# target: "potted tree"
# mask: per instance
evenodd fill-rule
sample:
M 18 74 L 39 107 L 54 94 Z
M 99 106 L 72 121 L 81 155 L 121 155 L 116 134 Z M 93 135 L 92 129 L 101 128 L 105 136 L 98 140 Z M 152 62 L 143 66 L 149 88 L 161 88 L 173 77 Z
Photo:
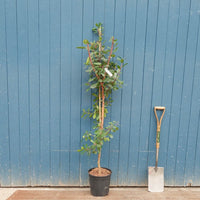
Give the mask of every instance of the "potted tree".
M 97 196 L 103 196 L 107 195 L 109 191 L 110 179 L 112 171 L 109 169 L 101 167 L 100 160 L 101 162 L 101 153 L 104 142 L 108 142 L 113 137 L 112 133 L 118 131 L 118 123 L 114 121 L 113 122 L 109 122 L 107 126 L 104 125 L 104 120 L 108 112 L 107 108 L 111 105 L 112 101 L 111 94 L 113 90 L 118 90 L 122 86 L 123 82 L 119 78 L 121 70 L 126 64 L 124 64 L 124 59 L 120 57 L 114 58 L 117 50 L 117 40 L 112 37 L 110 41 L 111 43 L 111 47 L 105 47 L 105 41 L 103 41 L 103 28 L 101 23 L 99 23 L 91 30 L 98 36 L 98 40 L 90 43 L 87 39 L 82 42 L 87 46 L 80 47 L 76 47 L 82 49 L 87 49 L 88 55 L 86 62 L 87 69 L 86 71 L 89 75 L 89 79 L 86 84 L 88 87 L 87 91 L 92 90 L 92 95 L 94 96 L 93 105 L 92 109 L 83 110 L 82 117 L 86 118 L 88 117 L 93 119 L 94 121 L 93 131 L 86 131 L 82 138 L 83 145 L 81 147 L 78 151 L 89 155 L 92 153 L 98 155 L 97 166 L 96 168 L 93 168 L 88 171 L 89 175 L 89 179 L 91 191 L 92 195 Z

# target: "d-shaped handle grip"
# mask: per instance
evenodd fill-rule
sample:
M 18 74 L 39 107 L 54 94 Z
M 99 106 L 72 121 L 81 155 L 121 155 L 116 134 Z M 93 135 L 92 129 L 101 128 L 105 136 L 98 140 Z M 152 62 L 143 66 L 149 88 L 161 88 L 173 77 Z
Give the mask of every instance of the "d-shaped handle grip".
M 154 109 L 159 110 L 165 110 L 165 107 L 161 106 L 155 106 Z
M 154 109 L 155 116 L 157 121 L 157 130 L 159 127 L 159 132 L 160 130 L 161 123 L 165 112 L 165 107 L 159 106 L 155 106 Z M 162 114 L 159 121 L 157 114 L 157 110 L 160 110 L 164 112 Z

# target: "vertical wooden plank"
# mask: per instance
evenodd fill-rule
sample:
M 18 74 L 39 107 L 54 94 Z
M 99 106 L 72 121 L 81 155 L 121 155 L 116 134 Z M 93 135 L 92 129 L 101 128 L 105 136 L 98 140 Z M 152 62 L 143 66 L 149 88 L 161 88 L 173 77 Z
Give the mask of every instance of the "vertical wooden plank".
M 143 78 L 142 93 L 143 91 L 142 98 L 142 102 L 140 131 L 140 135 L 139 158 L 139 164 L 138 166 L 140 170 L 139 169 L 138 176 L 140 177 L 138 181 L 138 185 L 143 185 L 143 184 L 147 185 L 147 179 L 148 157 L 148 145 L 151 126 L 151 118 L 153 113 L 152 110 L 152 100 L 153 84 L 155 65 L 155 56 L 156 38 L 158 9 L 158 2 L 159 1 L 155 0 L 148 3 L 148 10 L 146 34 L 145 43 L 145 54 L 143 64 Z
M 40 82 L 40 89 L 39 93 L 40 97 L 40 148 L 40 160 L 39 181 L 39 185 L 49 185 L 50 181 L 50 127 L 50 123 L 49 119 L 50 111 L 50 85 L 49 81 L 50 69 L 50 42 L 49 44 L 50 38 L 50 29 L 49 31 L 50 23 L 50 19 L 49 15 L 50 15 L 49 11 L 50 5 L 48 0 L 44 0 L 46 1 L 39 1 L 39 38 L 40 44 L 39 42 L 40 61 L 39 66 L 40 64 L 40 72 L 39 76 Z
M 70 185 L 69 176 L 70 176 L 69 172 L 70 160 L 69 161 L 70 155 L 70 123 L 71 125 L 70 116 L 70 110 L 71 80 L 71 55 L 72 57 L 71 51 L 72 47 L 71 38 L 72 33 L 71 14 L 71 1 L 67 1 L 63 0 L 61 2 L 61 123 L 61 133 L 60 137 L 61 143 L 61 150 L 60 177 L 60 181 L 59 185 Z
M 137 0 L 133 1 L 132 0 L 128 0 L 127 2 L 126 17 L 125 44 L 124 51 L 124 55 L 128 64 L 124 69 L 123 73 L 124 79 L 123 93 L 122 100 L 122 119 L 121 124 L 124 120 L 125 127 L 123 127 L 127 133 L 125 134 L 129 133 L 128 138 L 129 142 L 126 143 L 130 146 L 128 146 L 128 152 L 125 152 L 128 154 L 127 173 L 127 184 L 130 185 L 136 185 L 136 179 L 135 179 L 137 172 L 135 162 L 135 157 L 136 159 L 138 153 L 134 152 L 134 148 L 133 144 L 135 139 L 135 136 L 134 129 L 131 129 L 132 125 L 131 114 L 132 107 L 134 106 L 134 102 L 132 105 L 133 80 L 134 72 L 134 52 L 136 51 L 135 46 L 136 21 L 137 13 Z M 125 115 L 124 110 L 126 111 L 127 115 Z M 122 135 L 123 137 L 124 132 L 123 130 Z
M 188 36 L 187 40 L 186 53 L 184 63 L 184 73 L 181 98 L 180 109 L 180 117 L 179 132 L 177 146 L 175 177 L 175 185 L 182 185 L 184 182 L 184 176 L 182 176 L 185 172 L 185 163 L 187 147 L 188 135 L 191 110 L 191 99 L 193 91 L 193 79 L 194 73 L 195 59 L 195 55 L 194 51 L 196 50 L 198 24 L 195 24 L 189 20 L 191 19 L 189 17 L 188 24 Z M 199 7 L 199 2 L 197 6 L 197 4 L 193 5 L 196 9 L 198 5 Z M 190 9 L 189 12 L 190 14 Z
M 94 4 L 93 0 L 87 0 L 89 1 L 84 1 L 83 8 L 83 35 L 82 39 L 87 39 L 92 42 L 93 34 L 91 30 L 94 25 L 93 22 L 94 9 L 93 11 Z M 81 67 L 82 77 L 81 90 L 82 88 L 81 95 L 82 93 L 81 102 L 81 110 L 91 108 L 91 94 L 90 92 L 86 92 L 86 89 L 89 87 L 84 84 L 87 83 L 89 77 L 87 72 L 85 72 L 86 68 L 84 64 L 88 56 L 87 50 L 83 50 L 82 54 Z M 88 169 L 89 169 L 96 166 L 96 156 L 92 156 L 88 157 L 85 153 L 84 155 L 80 155 L 80 185 L 88 185 Z M 85 131 L 91 130 L 90 129 L 91 120 L 87 118 L 87 119 L 82 118 L 81 121 L 81 138 Z M 94 157 L 95 161 L 93 163 L 93 159 Z
M 20 164 L 21 168 L 20 168 L 22 176 L 20 182 L 21 180 L 21 185 L 30 185 L 30 162 L 29 164 L 30 159 L 29 144 L 30 143 L 29 138 L 29 94 L 28 65 L 28 26 L 27 5 L 27 1 L 23 0 L 21 1 L 17 1 L 17 21 L 18 43 L 18 56 L 19 78 L 19 111 L 20 143 Z
M 155 147 L 156 129 L 156 121 L 153 110 L 153 107 L 156 106 L 162 105 L 162 89 L 163 85 L 164 69 L 165 54 L 166 42 L 168 27 L 169 2 L 169 0 L 165 0 L 163 1 L 159 1 L 158 16 L 158 21 L 156 37 L 156 49 L 155 60 L 154 77 L 153 81 L 152 102 L 151 109 L 150 122 L 150 126 L 151 126 L 149 135 L 148 154 L 148 166 L 154 166 L 155 164 L 155 153 L 156 145 Z M 168 137 L 167 133 L 168 129 L 169 128 L 165 126 L 165 115 L 162 123 L 161 134 L 161 146 L 159 156 L 159 166 L 163 166 L 165 163 L 166 158 L 167 154 L 167 146 L 168 142 L 167 141 Z M 167 114 L 168 110 L 166 110 Z
M 18 47 L 17 34 L 17 28 L 16 19 L 17 15 L 16 10 L 16 1 L 14 4 L 13 1 L 9 1 L 4 2 L 6 3 L 6 18 L 7 50 L 7 56 L 8 84 L 8 88 L 9 116 L 9 121 L 10 143 L 10 149 L 11 155 L 10 153 L 11 173 L 11 185 L 20 185 L 21 174 L 20 171 L 20 144 L 19 121 L 19 114 L 18 83 L 18 61 L 17 57 L 18 53 L 17 51 Z
M 105 9 L 105 0 L 100 0 L 102 1 L 94 1 L 94 24 L 102 22 L 100 23 L 104 23 L 105 18 L 104 14 L 105 12 L 104 7 Z
M 165 184 L 168 185 L 174 184 L 173 183 L 172 177 L 174 176 L 175 158 L 176 147 L 177 137 L 176 137 L 177 132 L 173 132 L 170 130 L 170 126 L 171 120 L 170 121 L 171 113 L 172 91 L 173 86 L 174 64 L 176 53 L 177 42 L 177 38 L 179 15 L 179 1 L 172 1 L 170 0 L 169 11 L 168 27 L 167 38 L 167 44 L 165 52 L 164 73 L 163 88 L 162 99 L 162 103 L 166 108 L 167 112 L 165 114 L 165 123 L 165 127 L 168 127 L 168 131 L 167 135 L 169 139 L 167 160 L 165 171 L 166 176 L 165 177 Z M 163 125 L 162 130 L 165 129 Z
M 114 102 L 113 101 L 112 111 L 114 112 L 112 116 L 112 121 L 118 121 L 120 125 L 119 130 L 116 134 L 118 134 L 119 142 L 119 150 L 118 164 L 118 185 L 125 185 L 125 184 L 127 177 L 127 160 L 128 162 L 127 151 L 128 136 L 129 134 L 127 129 L 126 131 L 126 124 L 124 124 L 124 115 L 123 117 L 124 110 L 122 113 L 123 107 L 124 109 L 122 102 L 123 93 L 124 95 L 123 90 L 119 90 L 115 92 L 113 92 L 113 97 L 112 95 Z M 125 37 L 126 17 L 126 11 L 127 1 L 123 1 L 120 0 L 116 1 L 115 16 L 115 30 L 114 36 L 118 41 L 118 45 L 119 49 L 117 52 L 117 54 L 123 57 L 124 55 L 124 43 Z M 123 80 L 124 75 L 123 74 L 123 69 L 122 72 L 121 79 Z
M 196 157 L 197 154 L 198 156 L 198 146 L 196 146 L 200 144 L 198 143 L 199 129 L 199 125 L 200 121 L 199 120 L 200 114 L 199 110 L 200 102 L 199 100 L 200 96 L 199 86 L 200 84 L 200 67 L 198 63 L 199 63 L 199 53 L 200 53 L 199 49 L 200 45 L 199 36 L 200 23 L 199 16 L 196 14 L 190 16 L 190 25 L 191 29 L 193 27 L 195 31 L 191 32 L 190 31 L 190 35 L 194 33 L 193 38 L 197 38 L 196 42 L 195 53 L 195 64 L 193 81 L 192 85 L 193 89 L 191 100 L 191 111 L 189 123 L 188 133 L 187 148 L 186 152 L 185 171 L 185 176 L 184 185 L 198 185 L 200 184 L 198 174 L 195 174 L 196 168 L 199 172 L 200 171 L 199 162 L 195 163 Z M 191 11 L 195 10 L 199 7 L 192 2 Z
M 199 173 L 200 175 L 200 164 L 199 166 L 200 160 L 200 109 L 199 111 L 200 105 L 200 92 L 199 88 L 200 82 L 200 64 L 199 66 L 200 58 L 200 39 L 199 35 L 200 31 L 200 20 L 198 10 L 199 6 L 199 2 L 197 1 L 192 1 L 191 12 L 190 20 L 190 24 L 193 24 L 197 26 L 197 20 L 198 22 L 198 28 L 196 49 L 195 62 L 195 69 L 193 81 L 193 94 L 191 108 L 191 116 L 188 134 L 189 134 L 188 139 L 188 147 L 186 160 L 185 171 L 185 184 L 186 186 L 189 182 L 190 183 L 195 186 L 199 186 L 200 184 Z M 192 32 L 189 33 L 192 34 Z M 196 4 L 197 6 L 194 5 Z
M 109 41 L 114 34 L 114 24 L 115 26 L 114 22 L 115 10 L 116 7 L 115 0 L 110 0 L 112 1 L 105 1 L 104 4 L 104 15 L 105 19 L 103 24 L 104 28 L 104 38 L 106 41 L 106 46 L 110 46 L 111 45 L 111 41 L 110 43 Z
M 108 160 L 108 165 L 105 167 L 109 167 L 112 171 L 111 185 L 117 185 L 118 164 L 118 146 L 119 131 L 117 131 L 114 136 L 109 145 L 107 143 L 106 146 L 109 151 L 109 153 L 105 154 L 107 156 Z M 109 41 L 112 36 L 114 36 L 115 38 L 114 31 L 114 25 L 115 27 L 114 19 L 115 21 L 114 15 L 115 17 L 116 1 L 114 0 L 110 1 L 105 1 L 105 20 L 104 24 L 105 30 L 104 37 L 107 42 L 106 43 L 107 46 L 110 46 L 111 44 Z M 111 121 L 112 111 L 112 106 L 110 107 L 108 107 L 108 112 L 109 112 L 105 121 L 106 125 L 108 121 Z
M 134 60 L 133 64 L 134 66 L 134 70 L 132 86 L 132 98 L 131 119 L 131 130 L 134 130 L 134 135 L 131 136 L 130 140 L 133 141 L 132 144 L 133 151 L 135 156 L 133 159 L 134 159 L 133 163 L 135 163 L 137 174 L 133 179 L 137 180 L 137 184 L 143 181 L 140 179 L 145 177 L 140 177 L 138 176 L 139 170 L 139 159 L 140 137 L 140 128 L 141 120 L 142 94 L 143 76 L 143 72 L 144 52 L 145 44 L 146 32 L 146 28 L 147 12 L 148 6 L 147 8 L 148 1 L 144 0 L 137 2 L 137 7 L 136 24 L 135 43 Z
M 111 121 L 115 121 L 119 122 L 120 126 L 119 130 L 120 131 L 116 132 L 116 138 L 114 142 L 115 145 L 118 145 L 116 152 L 118 152 L 118 154 L 116 158 L 116 166 L 118 171 L 117 172 L 117 185 L 123 185 L 122 180 L 121 182 L 121 177 L 125 175 L 126 172 L 122 171 L 119 170 L 121 170 L 120 168 L 122 159 L 120 156 L 121 146 L 120 148 L 121 130 L 121 111 L 122 90 L 118 90 L 118 91 L 112 93 L 113 102 L 112 104 L 112 108 Z M 114 29 L 114 36 L 118 41 L 118 45 L 119 51 L 118 49 L 117 54 L 123 57 L 124 51 L 123 52 L 124 42 L 124 37 L 125 31 L 124 27 L 125 23 L 125 13 L 126 1 L 117 0 L 115 6 L 115 10 Z M 123 77 L 124 76 L 121 76 L 121 80 Z M 123 27 L 122 25 L 123 23 Z
M 0 1 L 0 35 L 1 40 L 0 41 L 0 100 L 1 98 L 0 105 L 0 117 L 1 129 L 0 150 L 0 182 L 1 186 L 9 186 L 10 184 L 10 144 L 9 123 L 9 114 L 8 93 L 7 80 L 8 82 L 7 65 L 7 37 L 6 26 L 5 21 L 6 23 L 5 3 L 4 1 Z
M 60 1 L 55 1 L 51 0 L 50 3 L 50 100 L 50 124 L 51 140 L 50 138 L 51 146 L 51 175 L 52 185 L 58 185 L 59 178 L 60 160 L 60 74 L 60 49 L 61 45 L 60 36 Z
M 78 152 L 77 151 L 80 147 L 80 136 L 81 138 L 80 131 L 80 117 L 81 113 L 80 109 L 81 103 L 81 77 L 80 68 L 82 64 L 81 61 L 81 51 L 75 47 L 83 45 L 82 44 L 82 10 L 83 2 L 80 0 L 75 0 L 73 1 L 72 2 L 72 36 L 72 55 L 73 55 L 72 59 L 71 84 L 71 88 L 72 86 L 71 93 L 71 139 L 70 160 L 70 181 L 71 185 L 76 185 L 80 184 L 79 181 L 80 169 L 79 162 L 80 156 Z
M 40 118 L 39 111 L 39 98 L 40 100 L 39 93 L 39 88 L 40 84 L 39 75 L 39 32 L 38 19 L 39 15 L 38 10 L 38 1 L 28 1 L 28 23 L 29 36 L 28 34 L 29 42 L 28 40 L 29 46 L 29 87 L 30 111 L 30 150 L 31 180 L 31 185 L 37 185 L 39 180 L 39 161 L 40 159 L 38 155 L 40 155 L 39 148 L 40 150 L 40 133 L 39 116 Z
M 194 173 L 194 185 L 195 185 L 199 186 L 200 184 L 199 176 L 200 172 L 200 165 L 199 167 L 200 159 L 200 110 L 199 113 L 198 119 L 197 132 L 197 136 L 195 152 L 195 158 Z

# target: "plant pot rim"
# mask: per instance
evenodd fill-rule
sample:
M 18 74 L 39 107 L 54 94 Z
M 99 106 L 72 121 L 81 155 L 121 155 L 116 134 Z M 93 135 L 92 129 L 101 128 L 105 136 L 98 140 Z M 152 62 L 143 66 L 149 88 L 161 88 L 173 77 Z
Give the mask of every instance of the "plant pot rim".
M 89 172 L 96 168 L 97 167 L 92 167 L 94 168 L 90 168 L 88 171 L 89 176 L 100 178 L 104 178 L 110 176 L 111 176 L 112 172 L 111 169 L 105 167 L 101 167 L 101 168 L 106 169 L 110 171 L 110 174 L 109 174 L 105 176 L 95 176 L 90 174 Z

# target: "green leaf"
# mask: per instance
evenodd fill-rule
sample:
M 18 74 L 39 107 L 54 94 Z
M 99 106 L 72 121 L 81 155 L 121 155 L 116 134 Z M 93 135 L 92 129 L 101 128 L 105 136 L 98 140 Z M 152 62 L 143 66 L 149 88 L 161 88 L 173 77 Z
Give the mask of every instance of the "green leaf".
M 82 113 L 81 118 L 84 118 L 85 114 L 86 113 Z
M 94 93 L 91 94 L 95 97 L 98 97 L 98 95 Z
M 86 71 L 86 72 L 90 73 L 94 70 L 93 69 L 89 67 Z
M 101 66 L 103 64 L 99 62 L 94 62 L 94 65 Z
M 104 141 L 110 141 L 110 139 L 106 137 L 105 136 Z
M 87 91 L 85 92 L 87 92 L 91 89 L 89 88 L 85 90 Z
M 98 83 L 95 83 L 91 85 L 90 88 L 93 89 L 97 87 Z
M 89 57 L 88 57 L 85 64 L 88 65 L 90 64 L 90 61 Z
M 80 47 L 76 47 L 76 48 L 81 49 L 85 49 L 85 47 L 81 46 Z
M 109 136 L 112 140 L 113 136 L 111 133 Z
M 123 67 L 127 65 L 129 63 L 125 63 L 123 66 Z
M 89 41 L 85 39 L 86 40 L 83 40 L 84 45 L 85 44 L 89 44 Z
M 95 80 L 97 78 L 95 77 L 91 78 L 87 81 L 90 82 L 91 82 Z
M 92 31 L 96 33 L 97 33 L 97 28 L 92 28 Z
M 116 47 L 113 51 L 114 54 L 118 49 L 118 47 Z
M 98 28 L 102 26 L 102 23 L 101 22 L 99 23 L 94 24 L 97 26 L 95 27 L 99 27 Z
M 118 58 L 116 59 L 122 63 L 124 62 L 124 59 L 120 57 L 116 57 Z

